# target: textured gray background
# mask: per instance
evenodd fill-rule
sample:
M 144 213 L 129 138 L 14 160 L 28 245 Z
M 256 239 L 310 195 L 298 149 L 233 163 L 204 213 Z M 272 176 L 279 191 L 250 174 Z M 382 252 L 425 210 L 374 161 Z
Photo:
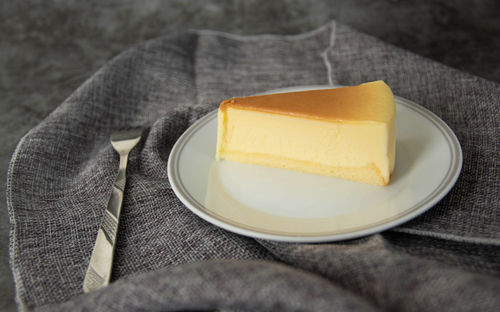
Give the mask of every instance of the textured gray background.
M 394 44 L 446 64 L 500 83 L 500 24 L 498 20 L 500 6 L 497 1 L 419 1 L 297 1 L 81 1 L 12 1 L 2 1 L 0 12 L 0 127 L 2 135 L 0 158 L 1 189 L 5 190 L 5 180 L 8 162 L 19 139 L 49 113 L 86 79 L 111 57 L 133 45 L 148 39 L 192 28 L 207 28 L 242 34 L 272 33 L 285 34 L 305 32 L 326 23 L 329 19 L 335 19 Z M 14 310 L 12 279 L 7 259 L 8 247 L 8 219 L 5 204 L 5 194 L 2 190 L 0 197 L 0 310 Z

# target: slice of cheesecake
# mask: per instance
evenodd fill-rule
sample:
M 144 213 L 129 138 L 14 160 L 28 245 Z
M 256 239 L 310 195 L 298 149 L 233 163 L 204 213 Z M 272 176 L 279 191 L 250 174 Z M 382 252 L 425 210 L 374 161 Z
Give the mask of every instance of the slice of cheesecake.
M 388 86 L 382 81 L 374 81 L 357 86 L 334 89 L 317 90 L 233 98 L 223 101 L 218 109 L 218 124 L 216 160 L 223 159 L 331 176 L 379 185 L 388 185 L 395 165 L 395 106 L 393 94 Z

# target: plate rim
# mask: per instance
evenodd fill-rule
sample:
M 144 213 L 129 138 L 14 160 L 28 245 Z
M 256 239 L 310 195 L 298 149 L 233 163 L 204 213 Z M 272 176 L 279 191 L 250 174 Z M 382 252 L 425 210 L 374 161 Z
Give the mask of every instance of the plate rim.
M 428 109 L 410 100 L 394 95 L 395 102 L 413 110 L 431 122 L 440 131 L 447 142 L 451 157 L 449 168 L 438 186 L 430 193 L 416 204 L 402 212 L 391 217 L 365 226 L 361 229 L 345 231 L 338 233 L 329 232 L 324 234 L 316 233 L 310 235 L 280 234 L 263 231 L 225 218 L 213 212 L 191 196 L 180 178 L 178 160 L 185 145 L 194 134 L 207 123 L 216 117 L 217 109 L 211 111 L 196 121 L 178 138 L 171 151 L 168 158 L 167 171 L 169 182 L 175 194 L 184 205 L 192 212 L 206 221 L 226 230 L 249 237 L 276 241 L 289 242 L 313 243 L 338 241 L 357 238 L 381 232 L 412 220 L 430 209 L 446 196 L 456 183 L 461 172 L 463 164 L 463 154 L 460 143 L 452 129 L 438 116 Z M 293 90 L 310 90 L 341 87 L 342 86 L 296 86 L 267 91 L 263 93 L 289 92 Z

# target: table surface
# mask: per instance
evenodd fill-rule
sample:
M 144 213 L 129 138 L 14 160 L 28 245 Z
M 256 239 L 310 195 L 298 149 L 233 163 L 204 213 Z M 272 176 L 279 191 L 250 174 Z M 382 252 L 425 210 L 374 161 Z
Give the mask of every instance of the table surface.
M 2 1 L 0 13 L 0 128 L 2 133 L 0 155 L 1 188 L 5 190 L 8 163 L 17 143 L 26 132 L 37 124 L 110 58 L 131 46 L 151 38 L 191 29 L 212 29 L 241 34 L 259 34 L 263 33 L 294 34 L 311 30 L 334 19 L 400 47 L 456 68 L 500 83 L 500 54 L 492 51 L 500 51 L 500 24 L 497 19 L 500 12 L 500 5 L 496 0 L 478 1 L 422 1 L 411 4 L 400 1 L 332 1 L 322 0 L 314 2 L 304 1 L 191 1 L 112 1 L 105 3 L 95 0 L 83 2 L 79 1 L 39 2 L 33 0 L 21 1 Z M 0 195 L 3 207 L 0 211 L 0 311 L 15 311 L 13 282 L 8 262 L 8 233 L 9 227 L 4 191 Z

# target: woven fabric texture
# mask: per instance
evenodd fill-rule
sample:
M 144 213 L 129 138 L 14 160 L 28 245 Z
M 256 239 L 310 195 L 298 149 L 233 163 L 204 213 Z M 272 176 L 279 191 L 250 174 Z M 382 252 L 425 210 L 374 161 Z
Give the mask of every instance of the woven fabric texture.
M 293 36 L 258 35 L 244 37 L 210 31 L 190 31 L 146 42 L 118 55 L 89 79 L 19 143 L 9 168 L 7 195 L 11 226 L 10 259 L 16 286 L 16 297 L 20 310 L 61 311 L 144 311 L 212 310 L 233 311 L 493 311 L 500 306 L 500 214 L 499 133 L 500 85 L 447 67 L 387 44 L 340 24 L 333 22 L 312 32 Z M 293 244 L 251 239 L 222 230 L 195 216 L 176 197 L 169 183 L 166 167 L 169 154 L 178 137 L 195 121 L 217 107 L 220 101 L 231 96 L 248 95 L 282 87 L 332 84 L 351 85 L 379 79 L 385 80 L 396 94 L 419 103 L 441 117 L 455 132 L 461 143 L 464 155 L 463 169 L 457 184 L 445 198 L 425 214 L 392 230 L 355 240 L 321 244 Z M 144 138 L 130 155 L 111 285 L 93 293 L 83 295 L 82 284 L 97 232 L 117 171 L 119 158 L 109 143 L 110 134 L 118 129 L 146 126 Z

